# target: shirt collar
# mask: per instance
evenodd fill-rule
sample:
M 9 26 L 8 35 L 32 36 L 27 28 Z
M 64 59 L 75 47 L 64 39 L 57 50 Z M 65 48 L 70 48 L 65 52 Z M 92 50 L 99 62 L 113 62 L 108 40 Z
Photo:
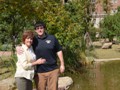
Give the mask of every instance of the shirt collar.
M 29 48 L 24 44 L 22 44 L 23 49 L 28 50 L 28 49 L 32 48 L 32 46 Z
M 39 37 L 37 34 L 37 38 L 42 39 L 46 38 L 48 36 L 46 32 L 42 37 Z

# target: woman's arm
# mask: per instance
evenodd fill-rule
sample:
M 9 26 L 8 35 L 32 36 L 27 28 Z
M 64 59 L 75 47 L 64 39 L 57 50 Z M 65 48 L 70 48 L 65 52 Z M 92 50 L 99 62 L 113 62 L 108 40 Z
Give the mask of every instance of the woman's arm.
M 41 58 L 32 63 L 32 66 L 40 64 L 43 64 L 47 61 L 45 59 Z
M 22 54 L 17 54 L 18 59 L 18 63 L 20 63 L 25 70 L 28 70 L 32 68 L 32 66 L 40 64 L 44 64 L 46 61 L 46 60 L 41 58 L 37 60 L 36 60 L 33 62 L 32 63 L 28 62 L 27 57 L 24 51 Z

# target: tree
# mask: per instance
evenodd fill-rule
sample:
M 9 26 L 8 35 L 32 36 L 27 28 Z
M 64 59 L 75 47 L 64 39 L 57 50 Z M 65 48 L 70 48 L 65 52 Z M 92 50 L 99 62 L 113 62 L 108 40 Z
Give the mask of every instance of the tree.
M 113 41 L 114 36 L 118 35 L 120 32 L 119 28 L 120 30 L 120 21 L 119 17 L 120 19 L 120 14 L 118 13 L 114 15 L 109 15 L 104 18 L 101 22 L 100 26 L 102 30 L 102 33 L 105 38 L 109 38 L 109 41 Z
M 81 52 L 84 52 L 85 53 L 86 48 L 84 40 L 84 36 L 85 32 L 90 31 L 92 26 L 91 23 L 91 17 L 90 6 L 91 8 L 90 0 L 79 0 L 67 1 L 67 3 L 61 4 L 61 0 L 24 0 L 26 1 L 18 0 L 4 0 L 0 2 L 0 10 L 1 8 L 0 15 L 0 20 L 3 22 L 0 22 L 1 28 L 1 30 L 5 30 L 6 33 L 5 33 L 8 37 L 12 37 L 10 38 L 11 42 L 13 39 L 12 45 L 13 43 L 13 51 L 15 47 L 15 41 L 14 37 L 20 37 L 22 32 L 24 29 L 33 26 L 30 24 L 32 24 L 38 20 L 42 20 L 46 23 L 47 27 L 47 31 L 49 34 L 53 34 L 56 36 L 63 47 L 63 48 L 65 55 L 65 62 L 66 62 L 68 66 L 73 66 L 73 68 L 79 66 L 78 63 L 80 59 L 81 55 L 80 56 Z M 10 36 L 12 35 L 13 37 Z
M 11 41 L 12 45 L 12 50 L 14 54 L 15 51 L 15 46 L 17 37 L 21 34 L 18 33 L 21 33 L 31 20 L 32 18 L 33 13 L 30 13 L 30 12 L 32 8 L 31 3 L 30 1 L 32 0 L 27 0 L 23 1 L 19 0 L 3 0 L 1 1 L 0 2 L 0 17 L 1 23 L 0 21 L 1 30 L 4 30 L 1 32 L 4 32 L 4 36 L 6 36 L 6 40 L 9 41 Z
M 103 8 L 106 13 L 106 14 L 110 14 L 111 8 L 112 10 L 111 5 L 112 5 L 110 0 L 103 0 Z

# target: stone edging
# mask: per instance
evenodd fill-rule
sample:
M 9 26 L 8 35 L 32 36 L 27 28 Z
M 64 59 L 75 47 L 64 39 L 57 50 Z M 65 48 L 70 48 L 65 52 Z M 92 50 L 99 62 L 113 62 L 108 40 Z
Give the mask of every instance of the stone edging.
M 105 61 L 105 62 L 109 61 L 120 60 L 120 58 L 112 58 L 108 59 L 94 59 L 95 62 Z

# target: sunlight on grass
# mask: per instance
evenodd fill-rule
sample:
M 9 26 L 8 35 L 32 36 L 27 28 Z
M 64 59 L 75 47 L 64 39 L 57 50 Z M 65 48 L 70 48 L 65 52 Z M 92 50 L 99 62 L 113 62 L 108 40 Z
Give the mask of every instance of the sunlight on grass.
M 120 45 L 114 45 L 113 44 L 112 49 L 107 49 L 95 48 L 95 50 L 93 51 L 90 52 L 92 53 L 96 56 L 94 57 L 100 59 L 105 59 L 116 58 L 120 58 Z

